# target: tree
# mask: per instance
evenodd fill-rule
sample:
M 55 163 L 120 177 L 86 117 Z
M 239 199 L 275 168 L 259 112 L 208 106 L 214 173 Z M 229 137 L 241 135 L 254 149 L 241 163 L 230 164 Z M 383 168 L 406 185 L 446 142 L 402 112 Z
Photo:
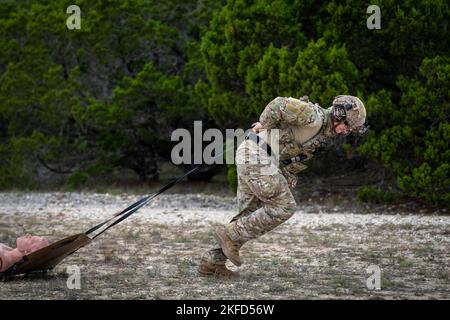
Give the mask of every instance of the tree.
M 4 173 L 0 187 L 29 185 L 40 178 L 39 170 L 70 174 L 69 182 L 74 184 L 85 183 L 90 176 L 107 176 L 116 168 L 128 168 L 136 171 L 142 182 L 158 178 L 158 158 L 168 159 L 170 144 L 160 142 L 170 140 L 169 131 L 175 126 L 190 127 L 195 118 L 204 118 L 204 112 L 197 106 L 192 86 L 203 74 L 201 63 L 193 58 L 187 64 L 188 56 L 197 57 L 199 37 L 213 10 L 220 5 L 220 1 L 188 1 L 180 5 L 174 0 L 161 5 L 158 1 L 119 0 L 79 1 L 82 22 L 80 30 L 67 30 L 66 0 L 43 1 L 19 1 L 0 6 L 0 44 L 2 48 L 0 55 L 0 130 L 2 145 L 0 152 L 0 170 Z
M 397 84 L 401 90 L 401 99 L 399 104 L 393 103 L 390 94 L 385 91 L 381 91 L 371 96 L 369 102 L 371 107 L 369 115 L 374 122 L 384 124 L 379 127 L 384 129 L 373 131 L 367 142 L 361 146 L 362 151 L 379 160 L 393 172 L 397 179 L 399 187 L 407 194 L 421 199 L 431 204 L 446 206 L 450 205 L 450 176 L 449 172 L 450 154 L 449 144 L 450 132 L 449 118 L 450 110 L 450 97 L 448 88 L 450 69 L 450 58 L 437 56 L 433 58 L 425 58 L 421 65 L 419 75 L 414 77 L 400 77 Z

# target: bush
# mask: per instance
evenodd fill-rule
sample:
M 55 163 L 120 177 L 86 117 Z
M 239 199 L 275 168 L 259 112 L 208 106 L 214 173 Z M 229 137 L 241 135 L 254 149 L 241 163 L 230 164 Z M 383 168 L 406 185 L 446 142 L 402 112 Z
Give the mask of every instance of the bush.
M 238 183 L 236 167 L 235 165 L 231 165 L 227 166 L 227 179 L 229 188 L 231 192 L 235 193 L 237 189 Z
M 383 90 L 370 96 L 368 107 L 369 117 L 375 125 L 375 129 L 370 135 L 367 141 L 361 146 L 360 150 L 365 153 L 380 161 L 396 175 L 398 185 L 406 194 L 420 199 L 435 206 L 450 206 L 450 125 L 448 121 L 450 110 L 448 84 L 450 80 L 450 57 L 437 57 L 432 59 L 428 58 L 424 59 L 421 65 L 419 76 L 410 78 L 400 77 L 397 83 L 401 90 L 401 100 L 396 104 L 390 94 Z
M 78 188 L 86 184 L 89 179 L 89 175 L 86 173 L 81 171 L 77 171 L 70 175 L 70 176 L 67 181 L 67 186 L 70 188 L 74 188 L 72 189 Z
M 393 192 L 391 188 L 384 190 L 378 187 L 370 186 L 364 186 L 359 189 L 357 195 L 358 199 L 363 202 L 376 203 L 378 204 L 383 203 L 392 203 L 398 201 L 401 196 L 397 193 Z

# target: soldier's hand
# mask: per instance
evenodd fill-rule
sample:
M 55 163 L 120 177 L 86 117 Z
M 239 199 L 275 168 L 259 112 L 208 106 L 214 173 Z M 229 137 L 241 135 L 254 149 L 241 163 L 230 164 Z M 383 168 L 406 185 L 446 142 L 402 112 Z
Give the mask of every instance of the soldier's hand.
M 259 132 L 262 128 L 262 124 L 259 122 L 255 122 L 257 123 L 253 123 L 251 127 L 252 127 L 252 129 L 255 133 L 259 133 Z

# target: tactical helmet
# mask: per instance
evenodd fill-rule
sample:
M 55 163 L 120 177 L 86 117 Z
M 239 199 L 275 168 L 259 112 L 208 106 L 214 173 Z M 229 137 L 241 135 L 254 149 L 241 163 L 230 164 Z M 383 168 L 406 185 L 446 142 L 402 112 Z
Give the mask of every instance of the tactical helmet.
M 347 95 L 338 95 L 333 101 L 331 111 L 334 120 L 338 122 L 346 121 L 351 130 L 358 130 L 364 126 L 366 121 L 366 112 L 365 107 L 363 103 L 358 97 Z

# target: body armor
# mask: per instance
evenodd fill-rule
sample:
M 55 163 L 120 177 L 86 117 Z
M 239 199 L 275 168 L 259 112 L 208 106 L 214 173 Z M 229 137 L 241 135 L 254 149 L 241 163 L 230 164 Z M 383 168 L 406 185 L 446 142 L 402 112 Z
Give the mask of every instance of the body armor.
M 266 121 L 266 117 L 271 115 L 272 120 L 276 117 L 280 117 L 281 121 L 269 121 L 272 127 L 262 131 L 259 135 L 266 141 L 272 141 L 270 129 L 279 129 L 279 148 L 275 154 L 280 156 L 278 158 L 282 167 L 282 171 L 286 171 L 292 174 L 296 174 L 306 169 L 307 165 L 304 162 L 312 158 L 315 153 L 326 146 L 330 138 L 334 136 L 332 129 L 330 114 L 330 110 L 325 109 L 305 99 L 283 98 L 277 98 L 268 104 L 268 111 L 263 112 L 260 120 Z M 277 114 L 269 111 L 275 109 L 275 105 L 282 111 Z M 291 121 L 283 121 L 287 119 Z

